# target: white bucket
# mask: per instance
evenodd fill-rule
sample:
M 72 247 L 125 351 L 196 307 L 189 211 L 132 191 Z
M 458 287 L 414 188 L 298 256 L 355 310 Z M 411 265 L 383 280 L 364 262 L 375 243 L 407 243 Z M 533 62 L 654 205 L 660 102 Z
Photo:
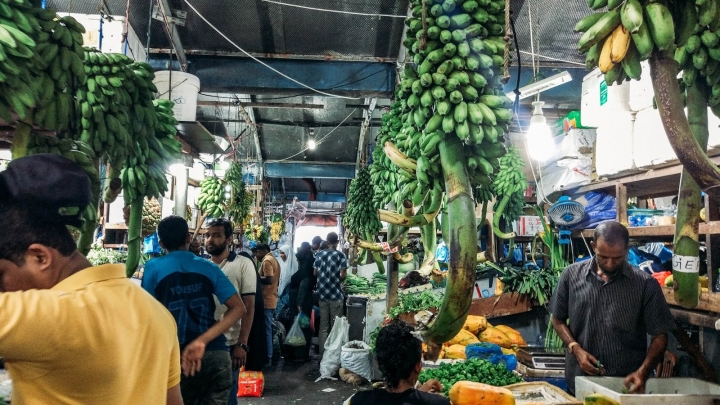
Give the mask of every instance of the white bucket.
M 171 99 L 175 104 L 173 111 L 176 119 L 181 122 L 194 122 L 196 118 L 197 98 L 200 87 L 200 81 L 198 77 L 187 73 L 176 71 L 156 71 L 153 82 L 158 90 L 157 99 Z M 172 79 L 172 89 L 170 89 L 170 82 Z

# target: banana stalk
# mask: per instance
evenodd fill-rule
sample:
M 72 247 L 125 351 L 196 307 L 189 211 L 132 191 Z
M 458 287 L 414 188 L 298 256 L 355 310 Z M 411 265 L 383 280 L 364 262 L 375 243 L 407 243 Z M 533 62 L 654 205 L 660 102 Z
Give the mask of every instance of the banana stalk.
M 140 260 L 142 243 L 141 231 L 142 225 L 142 214 L 144 199 L 145 198 L 141 197 L 131 204 L 131 208 L 128 229 L 128 255 L 126 265 L 126 276 L 131 278 L 137 269 Z
M 121 169 L 116 165 L 108 165 L 109 169 L 107 178 L 111 180 L 106 182 L 105 189 L 103 193 L 103 199 L 105 203 L 110 203 L 114 202 L 117 198 L 119 194 L 122 189 L 122 182 L 120 178 L 121 174 Z
M 651 77 L 660 116 L 669 141 L 678 158 L 687 172 L 698 184 L 704 192 L 716 199 L 720 199 L 720 169 L 713 164 L 694 137 L 688 121 L 685 115 L 679 85 L 677 79 L 678 64 L 671 58 L 655 52 L 649 60 L 651 71 Z
M 97 218 L 97 208 L 100 198 L 100 194 L 101 192 L 99 179 L 91 177 L 91 194 L 90 209 L 94 210 L 92 221 L 85 217 L 85 222 L 80 231 L 80 235 L 77 242 L 78 251 L 85 256 L 89 253 L 93 242 L 94 231 L 98 223 Z M 99 168 L 99 159 L 94 159 L 92 164 L 94 168 Z
M 507 204 L 510 200 L 512 194 L 506 194 L 500 202 L 497 209 L 494 214 L 493 223 L 493 231 L 495 235 L 502 239 L 511 239 L 517 236 L 515 232 L 506 233 L 502 232 L 499 228 L 499 222 L 503 212 Z
M 409 252 L 403 255 L 402 255 L 398 252 L 396 252 L 392 254 L 394 260 L 395 260 L 399 263 L 404 264 L 412 262 L 414 258 L 413 254 Z
M 385 274 L 385 268 L 384 266 L 382 257 L 380 253 L 376 251 L 371 251 L 372 255 L 375 262 L 378 268 L 378 272 L 381 274 Z M 373 240 L 373 235 L 371 235 L 368 231 L 365 236 L 368 240 Z
M 475 204 L 472 195 L 472 191 L 466 165 L 464 163 L 462 146 L 458 137 L 449 137 L 439 143 L 440 159 L 445 179 L 448 217 L 447 226 L 450 232 L 443 235 L 450 252 L 449 274 L 445 295 L 437 316 L 423 333 L 423 339 L 428 345 L 430 358 L 437 358 L 441 345 L 454 337 L 462 327 L 469 311 L 475 278 L 475 270 L 477 261 Z
M 690 174 L 686 168 L 682 171 L 678 200 L 677 218 L 674 237 L 675 255 L 693 258 L 688 260 L 699 262 L 699 214 L 702 204 L 700 187 Z M 706 150 L 708 141 L 707 88 L 704 83 L 697 81 L 694 85 L 687 88 L 687 97 L 688 119 L 694 137 L 701 149 Z M 699 301 L 698 271 L 689 272 L 673 269 L 674 291 L 675 300 L 682 306 L 688 308 L 695 308 Z
M 421 227 L 421 235 L 424 251 L 424 259 L 422 264 L 418 270 L 423 276 L 427 276 L 431 274 L 433 270 L 439 270 L 439 264 L 437 263 L 435 254 L 437 245 L 437 240 L 435 220 L 434 219 L 427 224 Z
M 384 210 L 378 210 L 378 214 L 380 221 L 386 222 L 403 227 L 425 226 L 432 222 L 437 214 L 436 212 L 425 214 L 419 214 L 409 217 L 402 214 Z
M 27 124 L 22 122 L 18 122 L 14 133 L 13 138 L 11 149 L 12 160 L 27 156 L 28 146 L 31 138 L 32 127 Z
M 412 173 L 417 169 L 417 165 L 415 161 L 400 151 L 392 142 L 386 141 L 384 145 L 383 149 L 387 157 L 396 165 L 400 168 L 408 171 Z

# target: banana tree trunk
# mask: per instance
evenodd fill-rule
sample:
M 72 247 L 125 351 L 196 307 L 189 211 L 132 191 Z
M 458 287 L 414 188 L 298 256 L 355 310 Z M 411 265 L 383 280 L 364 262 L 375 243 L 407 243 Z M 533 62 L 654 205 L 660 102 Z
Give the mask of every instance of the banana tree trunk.
M 145 198 L 141 197 L 131 203 L 131 207 L 128 228 L 128 255 L 126 263 L 126 276 L 131 278 L 137 269 L 140 260 L 142 243 L 141 228 L 142 230 L 142 215 L 144 199 Z
M 26 156 L 28 151 L 28 147 L 31 137 L 32 127 L 29 125 L 22 122 L 18 122 L 14 133 L 13 138 L 11 149 L 11 155 L 13 160 Z
M 468 314 L 472 298 L 472 291 L 474 283 L 477 258 L 476 251 L 476 228 L 475 207 L 461 143 L 458 138 L 451 136 L 439 143 L 440 159 L 445 179 L 447 198 L 447 226 L 449 234 L 443 234 L 450 252 L 449 273 L 445 295 L 437 316 L 427 330 L 423 332 L 423 338 L 428 345 L 430 358 L 437 358 L 441 345 L 455 336 L 462 327 Z
M 699 269 L 699 214 L 701 207 L 701 188 L 685 168 L 682 173 L 678 197 L 677 217 L 674 240 L 673 275 L 675 300 L 682 306 L 688 308 L 695 308 L 699 301 L 698 273 Z M 694 139 L 702 150 L 706 151 L 708 139 L 707 87 L 698 81 L 687 89 L 688 120 Z
M 651 77 L 660 116 L 669 141 L 679 160 L 689 175 L 698 183 L 699 187 L 709 195 L 717 199 L 720 199 L 720 169 L 713 164 L 694 137 L 687 118 L 684 113 L 680 89 L 677 80 L 678 64 L 674 60 L 655 51 L 649 60 Z

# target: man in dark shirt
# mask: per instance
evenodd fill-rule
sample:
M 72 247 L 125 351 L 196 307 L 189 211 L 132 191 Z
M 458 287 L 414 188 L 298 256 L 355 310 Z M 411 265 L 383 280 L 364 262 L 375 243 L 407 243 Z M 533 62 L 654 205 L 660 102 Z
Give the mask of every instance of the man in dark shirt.
M 341 283 L 346 278 L 347 260 L 344 254 L 337 250 L 338 236 L 336 232 L 330 232 L 327 236 L 327 241 L 329 246 L 329 250 L 321 250 L 316 254 L 314 264 L 314 273 L 317 278 L 317 288 L 319 301 L 320 315 L 319 341 L 320 345 L 320 354 L 324 354 L 324 346 L 327 338 L 334 324 L 335 318 L 343 316 L 343 295 Z
M 552 323 L 559 336 L 567 347 L 565 375 L 570 393 L 575 393 L 575 376 L 594 375 L 625 376 L 625 386 L 631 393 L 643 393 L 646 381 L 666 350 L 668 340 L 667 333 L 674 328 L 674 321 L 659 285 L 651 276 L 632 266 L 627 261 L 629 235 L 627 229 L 620 223 L 613 221 L 605 221 L 596 228 L 592 244 L 595 254 L 593 259 L 568 266 L 562 273 L 551 305 Z M 651 343 L 648 349 L 647 335 L 651 335 Z
M 232 383 L 231 370 L 232 364 L 224 333 L 241 319 L 246 309 L 235 288 L 218 266 L 188 251 L 189 240 L 187 220 L 178 216 L 168 216 L 158 224 L 158 234 L 161 246 L 169 252 L 166 256 L 153 259 L 146 263 L 142 283 L 142 287 L 164 305 L 175 318 L 180 348 L 183 353 L 183 370 L 190 370 L 181 378 L 180 387 L 186 405 L 199 404 L 227 405 Z M 215 301 L 213 295 L 228 308 L 219 322 L 215 317 Z
M 378 364 L 386 384 L 386 388 L 358 392 L 348 399 L 343 405 L 450 405 L 450 400 L 434 393 L 442 390 L 442 385 L 436 380 L 429 380 L 418 389 L 414 388 L 422 367 L 421 356 L 422 350 L 420 341 L 411 334 L 412 329 L 405 323 L 401 321 L 393 321 L 379 331 L 376 343 L 376 353 Z

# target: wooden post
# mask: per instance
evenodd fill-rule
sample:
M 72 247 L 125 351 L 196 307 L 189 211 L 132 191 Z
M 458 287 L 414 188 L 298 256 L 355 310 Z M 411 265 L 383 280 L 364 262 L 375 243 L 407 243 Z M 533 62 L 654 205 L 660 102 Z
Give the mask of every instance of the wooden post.
M 715 288 L 719 275 L 718 274 L 718 268 L 720 268 L 720 235 L 711 233 L 713 231 L 709 229 L 706 235 L 706 243 L 708 287 L 710 292 L 718 292 Z M 705 197 L 705 211 L 706 223 L 720 220 L 720 212 L 718 209 L 717 201 L 707 195 Z
M 616 207 L 617 211 L 616 218 L 617 221 L 626 226 L 629 225 L 627 213 L 627 187 L 623 184 L 617 183 L 615 187 Z
M 387 282 L 386 297 L 387 295 L 386 304 L 386 313 L 389 313 L 391 308 L 398 306 L 398 284 L 399 280 L 398 265 L 397 261 L 391 255 L 387 255 Z

